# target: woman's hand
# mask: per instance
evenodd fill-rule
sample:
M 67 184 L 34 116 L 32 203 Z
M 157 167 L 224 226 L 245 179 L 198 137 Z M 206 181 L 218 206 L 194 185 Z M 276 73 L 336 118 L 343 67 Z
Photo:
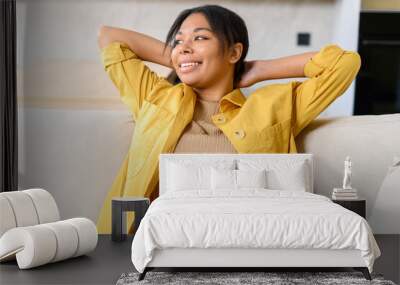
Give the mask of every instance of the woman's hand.
M 245 66 L 245 69 L 242 75 L 241 79 L 238 84 L 238 88 L 243 88 L 248 87 L 260 81 L 260 72 L 259 68 L 260 62 L 256 60 L 252 61 L 246 61 L 244 62 Z

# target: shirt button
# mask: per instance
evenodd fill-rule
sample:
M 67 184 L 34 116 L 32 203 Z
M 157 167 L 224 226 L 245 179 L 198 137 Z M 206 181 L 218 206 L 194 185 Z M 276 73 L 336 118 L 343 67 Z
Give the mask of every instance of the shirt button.
M 237 138 L 241 139 L 245 137 L 245 133 L 244 130 L 240 129 L 242 130 L 236 130 L 234 133 Z
M 221 115 L 217 117 L 217 122 L 220 123 L 224 123 L 226 120 L 224 116 L 222 115 Z

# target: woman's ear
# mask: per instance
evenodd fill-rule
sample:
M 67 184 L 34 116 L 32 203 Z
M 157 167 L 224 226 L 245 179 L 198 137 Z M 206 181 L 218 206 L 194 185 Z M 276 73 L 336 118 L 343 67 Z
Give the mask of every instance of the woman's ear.
M 243 44 L 241 43 L 236 43 L 231 47 L 230 52 L 230 54 L 229 59 L 230 63 L 235 64 L 241 57 L 243 49 Z

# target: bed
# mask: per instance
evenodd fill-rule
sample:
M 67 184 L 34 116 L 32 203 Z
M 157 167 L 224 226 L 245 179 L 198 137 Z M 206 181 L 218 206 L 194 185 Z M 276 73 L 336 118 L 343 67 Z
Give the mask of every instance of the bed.
M 370 273 L 373 269 L 374 260 L 381 254 L 369 226 L 365 219 L 333 202 L 327 197 L 313 193 L 313 175 L 315 167 L 312 154 L 161 154 L 159 162 L 159 197 L 153 201 L 139 226 L 133 239 L 131 256 L 133 264 L 140 274 L 139 280 L 143 279 L 149 270 L 162 267 L 208 267 L 256 268 L 285 267 L 350 267 L 362 271 L 366 279 L 371 280 Z

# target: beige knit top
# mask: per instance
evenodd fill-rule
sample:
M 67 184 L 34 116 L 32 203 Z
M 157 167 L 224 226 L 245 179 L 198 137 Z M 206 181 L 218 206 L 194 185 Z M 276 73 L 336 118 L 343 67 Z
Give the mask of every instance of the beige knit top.
M 211 117 L 219 112 L 219 102 L 206 101 L 197 97 L 192 121 L 187 125 L 180 138 L 175 148 L 174 153 L 238 153 L 223 132 L 214 124 Z
M 236 151 L 228 139 L 218 127 L 216 127 L 212 121 L 211 116 L 218 113 L 219 107 L 219 102 L 206 101 L 197 97 L 192 121 L 187 125 L 180 138 L 175 148 L 174 153 L 238 153 Z M 159 184 L 158 182 L 154 190 L 150 196 L 150 200 L 152 201 L 159 196 Z

